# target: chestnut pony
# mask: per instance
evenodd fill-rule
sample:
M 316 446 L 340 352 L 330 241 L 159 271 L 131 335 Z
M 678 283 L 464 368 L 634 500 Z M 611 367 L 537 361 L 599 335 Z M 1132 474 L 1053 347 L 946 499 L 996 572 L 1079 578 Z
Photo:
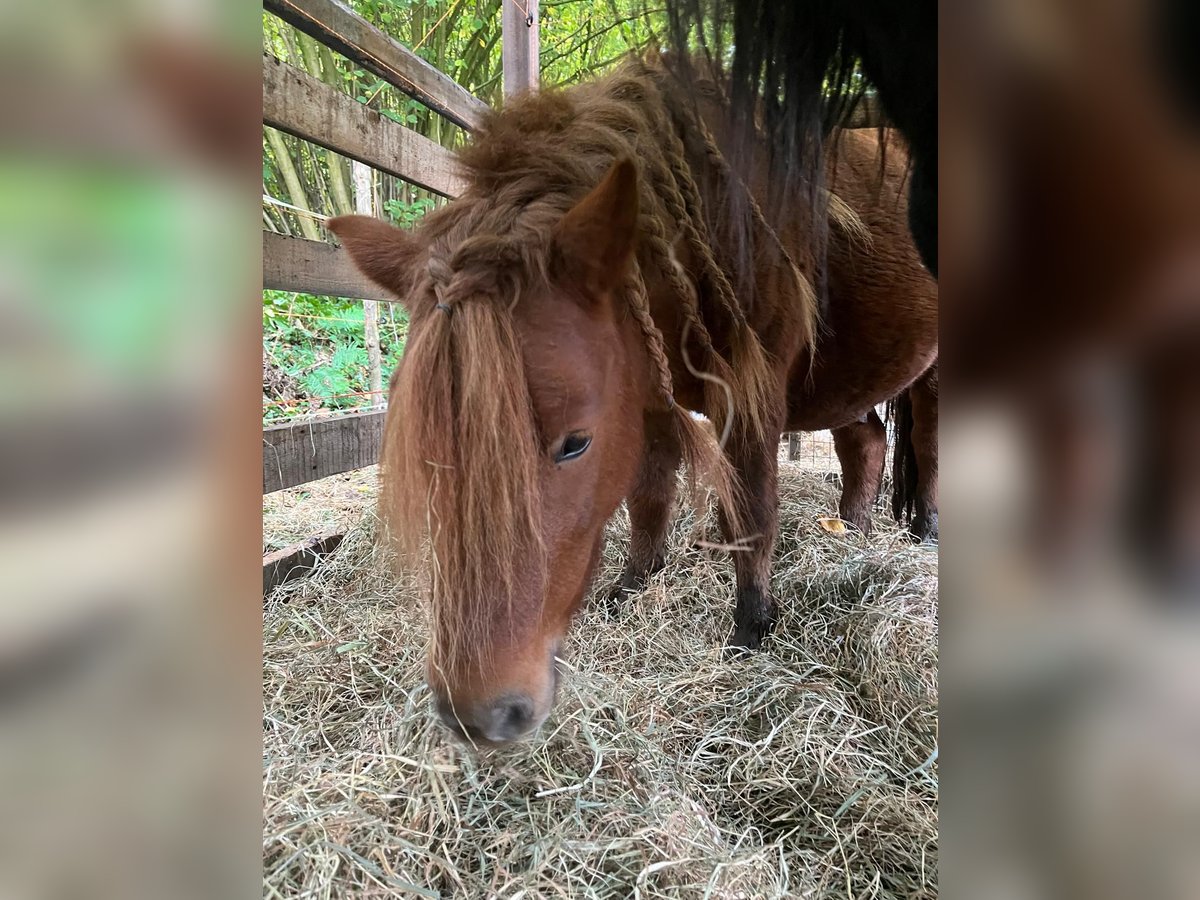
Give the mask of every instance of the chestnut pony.
M 522 97 L 489 117 L 460 157 L 469 185 L 460 198 L 429 216 L 414 235 L 365 217 L 338 217 L 329 224 L 365 275 L 400 298 L 411 316 L 406 353 L 392 384 L 382 460 L 381 512 L 396 548 L 427 571 L 432 614 L 428 678 L 440 716 L 453 730 L 477 742 L 505 742 L 529 734 L 545 719 L 554 701 L 559 645 L 589 586 L 609 517 L 627 499 L 632 523 L 629 563 L 616 593 L 637 587 L 661 561 L 680 464 L 706 471 L 720 498 L 720 520 L 729 541 L 746 548 L 734 554 L 738 586 L 731 647 L 756 649 L 777 619 L 768 584 L 776 525 L 776 452 L 781 431 L 846 426 L 923 375 L 936 357 L 937 303 L 934 282 L 920 265 L 906 228 L 901 154 L 891 150 L 883 167 L 870 137 L 847 134 L 832 183 L 827 317 L 818 327 L 811 247 L 801 229 L 774 231 L 762 217 L 752 272 L 735 272 L 715 241 L 717 198 L 734 189 L 719 144 L 660 67 L 633 59 L 605 78 L 575 87 Z M 687 411 L 703 412 L 726 439 L 719 455 L 710 428 Z

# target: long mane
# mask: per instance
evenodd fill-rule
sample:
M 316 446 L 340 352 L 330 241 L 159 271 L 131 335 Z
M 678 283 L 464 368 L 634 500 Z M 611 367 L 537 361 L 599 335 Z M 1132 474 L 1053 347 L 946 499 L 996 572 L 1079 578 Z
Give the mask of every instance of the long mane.
M 527 96 L 488 116 L 469 147 L 459 153 L 469 186 L 458 200 L 430 217 L 419 233 L 426 248 L 412 275 L 410 340 L 393 389 L 383 455 L 382 515 L 399 547 L 408 554 L 430 552 L 436 664 L 453 665 L 458 650 L 481 647 L 477 632 L 497 616 L 497 600 L 506 598 L 506 621 L 514 621 L 512 605 L 537 599 L 517 595 L 517 581 L 541 560 L 538 483 L 541 450 L 512 309 L 527 291 L 548 285 L 548 257 L 554 225 L 597 183 L 616 159 L 631 158 L 639 164 L 640 208 L 638 261 L 623 293 L 645 340 L 663 412 L 674 416 L 691 471 L 703 470 L 729 501 L 728 481 L 709 433 L 674 403 L 668 349 L 650 313 L 645 276 L 651 267 L 674 288 L 684 320 L 704 352 L 693 362 L 706 373 L 706 412 L 721 428 L 732 411 L 732 426 L 761 433 L 777 395 L 765 353 L 713 249 L 701 189 L 691 170 L 679 132 L 681 112 L 669 106 L 667 74 L 661 69 L 633 59 L 605 78 L 585 85 Z M 671 242 L 684 239 L 701 267 L 700 291 L 674 261 Z M 815 330 L 811 293 L 800 292 L 806 302 L 796 313 L 810 339 Z M 715 346 L 708 326 L 721 316 L 722 350 Z
M 525 560 L 536 572 L 541 558 L 538 485 L 539 445 L 529 401 L 520 344 L 504 298 L 461 280 L 438 298 L 451 304 L 452 315 L 433 310 L 414 320 L 403 363 L 393 389 L 382 457 L 384 486 L 381 496 L 383 518 L 390 534 L 410 560 L 429 554 L 429 581 L 434 619 L 433 664 L 454 666 L 459 649 L 486 647 L 488 643 L 477 639 L 496 612 L 496 601 L 521 602 L 514 561 Z

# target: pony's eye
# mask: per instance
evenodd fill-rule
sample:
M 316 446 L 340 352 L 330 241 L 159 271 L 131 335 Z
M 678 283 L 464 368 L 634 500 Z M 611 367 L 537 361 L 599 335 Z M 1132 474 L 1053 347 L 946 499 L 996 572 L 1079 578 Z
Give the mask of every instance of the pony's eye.
M 567 461 L 581 456 L 588 448 L 591 442 L 591 435 L 579 432 L 575 432 L 566 436 L 555 456 L 555 462 Z

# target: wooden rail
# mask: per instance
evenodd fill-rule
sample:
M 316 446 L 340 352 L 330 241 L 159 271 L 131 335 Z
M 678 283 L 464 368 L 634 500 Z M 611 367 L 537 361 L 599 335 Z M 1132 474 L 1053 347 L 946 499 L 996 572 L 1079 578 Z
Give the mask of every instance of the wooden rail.
M 280 585 L 310 572 L 315 569 L 323 557 L 334 551 L 340 544 L 344 537 L 344 533 L 330 530 L 311 537 L 301 542 L 263 556 L 263 594 L 264 598 Z
M 466 185 L 452 152 L 431 140 L 384 117 L 349 96 L 268 54 L 263 55 L 263 123 L 362 162 L 424 188 L 449 197 L 458 195 Z
M 451 121 L 469 130 L 476 128 L 488 107 L 459 84 L 336 0 L 263 0 L 263 8 L 296 27 Z
M 343 415 L 301 424 L 285 424 L 267 427 L 263 432 L 263 493 L 269 493 L 318 479 L 375 464 L 378 460 L 382 442 L 385 413 L 381 410 Z
M 263 289 L 283 290 L 358 299 L 391 301 L 395 298 L 363 276 L 354 265 L 346 251 L 325 242 L 293 237 L 262 231 Z

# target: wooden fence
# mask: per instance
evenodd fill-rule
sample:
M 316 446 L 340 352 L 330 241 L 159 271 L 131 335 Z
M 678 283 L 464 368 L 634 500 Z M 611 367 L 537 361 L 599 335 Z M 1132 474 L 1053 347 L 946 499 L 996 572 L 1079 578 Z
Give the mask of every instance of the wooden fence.
M 263 59 L 263 123 L 445 197 L 455 197 L 464 186 L 451 150 L 383 116 L 344 93 L 266 53 Z M 263 8 L 429 108 L 436 114 L 469 131 L 477 125 L 487 105 L 337 0 L 263 0 Z M 384 412 L 370 411 L 303 423 L 285 423 L 263 429 L 263 493 L 268 493 L 373 464 L 379 458 Z M 328 243 L 262 232 L 263 288 L 372 300 L 392 299 L 358 272 L 345 251 Z M 537 85 L 537 2 L 532 0 L 512 25 L 505 5 L 503 59 L 506 94 Z

